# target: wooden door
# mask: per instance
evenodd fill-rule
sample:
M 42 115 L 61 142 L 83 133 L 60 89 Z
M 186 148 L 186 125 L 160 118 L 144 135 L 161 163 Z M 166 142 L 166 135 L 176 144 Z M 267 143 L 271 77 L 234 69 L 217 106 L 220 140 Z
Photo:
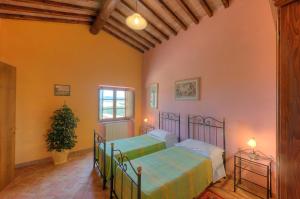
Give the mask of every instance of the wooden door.
M 0 62 L 0 190 L 4 188 L 14 177 L 15 161 L 15 119 L 16 87 L 16 73 L 15 68 Z
M 279 164 L 277 172 L 278 192 L 278 198 L 283 199 L 300 199 L 300 1 L 282 0 L 277 2 L 281 6 L 279 9 L 279 45 L 278 58 L 279 62 L 278 69 L 278 123 L 277 146 L 278 160 Z

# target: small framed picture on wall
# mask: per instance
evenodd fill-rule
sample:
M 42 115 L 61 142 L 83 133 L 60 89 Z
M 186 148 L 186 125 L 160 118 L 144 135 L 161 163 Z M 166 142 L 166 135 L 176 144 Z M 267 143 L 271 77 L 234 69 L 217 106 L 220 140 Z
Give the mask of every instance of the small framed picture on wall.
M 54 86 L 54 95 L 57 96 L 70 96 L 71 92 L 71 87 L 70 85 L 56 84 Z
M 194 79 L 189 79 L 177 81 L 175 83 L 175 99 L 178 100 L 199 100 L 200 98 L 200 78 L 192 78 Z
M 158 83 L 154 83 L 150 85 L 149 97 L 150 97 L 149 101 L 150 105 L 151 108 L 156 109 L 158 108 Z

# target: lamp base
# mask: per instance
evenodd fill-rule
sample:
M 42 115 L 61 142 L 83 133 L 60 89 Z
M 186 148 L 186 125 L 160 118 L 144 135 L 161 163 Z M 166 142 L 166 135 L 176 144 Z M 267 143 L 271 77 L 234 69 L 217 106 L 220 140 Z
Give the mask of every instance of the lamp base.
M 259 155 L 258 155 L 254 152 L 248 154 L 249 158 L 255 160 L 259 160 Z

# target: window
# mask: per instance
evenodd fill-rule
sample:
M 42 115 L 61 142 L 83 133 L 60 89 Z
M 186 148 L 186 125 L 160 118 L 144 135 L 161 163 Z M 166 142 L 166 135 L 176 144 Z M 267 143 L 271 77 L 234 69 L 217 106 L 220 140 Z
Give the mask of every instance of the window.
M 125 88 L 105 87 L 101 87 L 99 90 L 99 118 L 101 121 L 105 121 L 122 120 L 129 119 L 133 117 L 134 109 L 134 91 Z

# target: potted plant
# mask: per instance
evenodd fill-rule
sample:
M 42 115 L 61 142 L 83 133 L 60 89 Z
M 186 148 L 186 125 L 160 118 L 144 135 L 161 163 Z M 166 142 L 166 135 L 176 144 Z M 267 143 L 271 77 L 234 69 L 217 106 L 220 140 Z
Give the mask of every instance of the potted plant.
M 67 162 L 67 161 L 69 150 L 73 148 L 77 142 L 77 140 L 76 142 L 77 137 L 75 133 L 75 130 L 79 121 L 79 120 L 74 114 L 71 109 L 67 105 L 63 105 L 62 107 L 55 111 L 53 116 L 51 118 L 52 122 L 50 130 L 48 132 L 46 142 L 47 142 L 48 150 L 52 152 L 52 155 L 55 165 L 60 164 Z

